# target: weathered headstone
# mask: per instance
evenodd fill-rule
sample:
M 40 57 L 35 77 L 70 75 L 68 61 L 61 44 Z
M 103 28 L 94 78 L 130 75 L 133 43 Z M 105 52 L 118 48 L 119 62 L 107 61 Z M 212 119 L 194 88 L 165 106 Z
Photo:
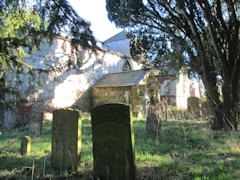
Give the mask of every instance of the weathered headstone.
M 128 180 L 133 180 L 136 178 L 135 171 L 135 162 L 134 141 L 134 137 L 132 123 L 132 113 L 130 105 L 120 104 L 106 104 L 104 105 L 100 105 L 92 109 L 91 113 L 92 123 L 92 134 L 93 146 L 94 168 L 94 172 L 97 179 L 101 179 L 105 180 L 109 179 Z
M 200 99 L 197 97 L 189 97 L 187 100 L 187 108 L 190 113 L 194 113 L 193 114 L 198 116 L 200 113 Z
M 42 126 L 43 116 L 43 112 L 39 111 L 31 111 L 29 115 L 29 129 L 32 133 L 37 134 L 41 134 L 42 132 Z
M 2 110 L 0 122 L 2 123 L 2 126 L 8 130 L 9 130 L 13 129 L 16 125 L 17 117 L 17 112 L 16 107 L 12 107 L 12 106 L 8 108 L 3 108 L 3 106 L 1 110 Z
M 146 129 L 148 134 L 159 135 L 161 127 L 160 120 L 157 116 L 156 114 L 152 113 L 148 115 L 147 118 L 146 125 Z
M 25 137 L 22 137 L 21 142 L 21 150 L 20 151 L 21 155 L 29 155 L 31 150 L 31 137 L 27 136 L 23 136 Z
M 80 169 L 80 163 L 81 141 L 81 130 L 82 126 L 81 111 L 70 109 L 61 109 L 53 111 L 52 135 L 52 166 L 56 169 L 60 171 L 64 170 L 68 170 L 79 171 Z
M 201 104 L 202 114 L 205 116 L 213 114 L 212 113 L 209 105 L 207 101 L 203 102 Z

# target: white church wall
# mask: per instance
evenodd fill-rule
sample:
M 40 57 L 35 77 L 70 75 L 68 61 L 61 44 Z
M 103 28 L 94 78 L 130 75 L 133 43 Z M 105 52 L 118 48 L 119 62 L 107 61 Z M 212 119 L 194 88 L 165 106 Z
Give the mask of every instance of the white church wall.
M 163 98 L 167 97 L 170 103 L 175 106 L 176 104 L 176 86 L 177 80 L 175 79 L 167 79 L 169 80 L 164 80 L 162 84 L 161 85 L 160 92 L 160 96 Z
M 97 50 L 97 54 L 93 53 L 91 49 L 87 50 L 82 49 L 79 53 L 79 58 L 72 61 L 74 65 L 68 66 L 67 64 L 70 56 L 76 56 L 76 54 L 71 54 L 72 50 L 69 40 L 59 38 L 54 40 L 52 45 L 42 46 L 38 52 L 34 53 L 30 57 L 26 59 L 27 63 L 43 70 L 53 70 L 48 73 L 43 72 L 39 73 L 35 73 L 33 77 L 26 72 L 24 72 L 18 75 L 23 84 L 16 84 L 15 77 L 16 74 L 11 73 L 7 75 L 7 81 L 8 87 L 14 87 L 20 94 L 21 98 L 26 99 L 28 102 L 40 104 L 43 110 L 52 110 L 56 108 L 62 108 L 74 105 L 85 111 L 89 110 L 90 106 L 90 95 L 88 89 L 95 83 L 105 75 L 109 73 L 120 72 L 123 70 L 123 66 L 126 61 L 120 54 L 104 50 Z M 128 59 L 132 67 L 132 70 L 136 70 L 141 68 L 141 66 L 132 60 Z M 39 81 L 36 77 L 39 77 Z
M 178 77 L 178 81 L 176 85 L 176 104 L 178 108 L 187 108 L 187 98 L 191 96 L 194 96 L 200 98 L 199 85 L 197 81 L 189 79 L 187 75 L 181 71 L 180 72 Z
M 166 80 L 162 83 L 160 91 L 162 97 L 163 96 L 176 96 L 176 84 L 177 80 L 175 79 L 170 79 Z
M 157 76 L 157 78 L 161 84 L 161 90 L 160 88 L 161 95 L 161 99 L 165 98 L 165 96 L 170 104 L 171 105 L 176 106 L 179 108 L 183 108 L 183 109 L 187 108 L 187 98 L 191 96 L 195 96 L 200 98 L 200 90 L 198 81 L 196 80 L 189 79 L 186 73 L 183 73 L 183 70 L 179 71 L 176 75 L 163 75 Z

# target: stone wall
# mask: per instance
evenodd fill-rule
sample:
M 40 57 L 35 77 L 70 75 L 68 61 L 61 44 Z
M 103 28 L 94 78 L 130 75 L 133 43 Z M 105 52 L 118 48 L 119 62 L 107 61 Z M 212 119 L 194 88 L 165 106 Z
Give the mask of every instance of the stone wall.
M 20 98 L 25 100 L 29 103 L 33 103 L 41 104 L 42 111 L 53 111 L 54 109 L 61 108 L 70 107 L 73 105 L 84 111 L 88 111 L 90 107 L 90 98 L 88 89 L 96 82 L 105 75 L 109 73 L 119 72 L 123 71 L 123 67 L 126 61 L 128 60 L 133 70 L 141 69 L 141 65 L 130 59 L 120 54 L 102 49 L 98 49 L 96 53 L 89 49 L 82 49 L 79 45 L 79 49 L 77 52 L 70 44 L 69 40 L 62 38 L 56 38 L 51 45 L 48 44 L 40 47 L 39 51 L 32 53 L 29 58 L 25 59 L 26 63 L 34 66 L 42 70 L 42 72 L 36 72 L 32 75 L 25 71 L 18 74 L 12 72 L 6 75 L 6 83 L 8 88 L 14 88 L 19 94 Z M 7 95 L 6 101 L 14 101 L 17 97 Z M 21 83 L 17 83 L 16 76 L 20 79 Z
M 97 105 L 103 104 L 114 103 L 121 103 L 132 104 L 133 116 L 139 117 L 139 118 L 145 115 L 145 110 L 146 100 L 144 96 L 145 92 L 145 87 L 137 87 L 134 86 L 130 87 L 101 87 L 103 88 L 97 87 L 99 88 L 93 87 L 92 89 L 93 107 Z
M 154 76 L 149 74 L 141 80 L 139 84 L 135 86 L 117 87 L 93 87 L 92 90 L 92 107 L 102 104 L 106 103 L 123 103 L 130 104 L 132 107 L 133 116 L 140 118 L 145 117 L 148 113 L 148 103 L 153 103 L 151 104 L 156 105 L 160 100 L 160 94 L 159 90 L 160 88 L 158 83 Z M 150 102 L 151 100 L 152 98 L 152 102 Z
M 201 98 L 200 95 L 199 84 L 197 80 L 196 79 L 192 80 L 188 78 L 187 74 L 183 71 L 185 70 L 181 70 L 174 75 L 158 75 L 157 78 L 159 82 L 161 85 L 161 98 L 167 98 L 170 105 L 177 106 L 178 108 L 182 108 L 186 109 L 187 107 L 187 98 L 191 96 Z
M 15 107 L 11 107 L 9 108 L 8 108 L 4 110 L 2 110 L 1 117 L 0 116 L 1 120 L 0 118 L 1 122 L 0 125 L 5 128 L 9 130 L 10 130 L 16 126 L 17 120 L 16 122 L 17 118 L 17 112 Z

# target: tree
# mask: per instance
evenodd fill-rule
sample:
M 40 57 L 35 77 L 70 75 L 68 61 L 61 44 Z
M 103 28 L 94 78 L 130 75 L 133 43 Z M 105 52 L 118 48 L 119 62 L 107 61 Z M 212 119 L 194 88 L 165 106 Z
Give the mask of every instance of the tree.
M 239 15 L 239 6 L 240 4 L 238 0 L 218 0 L 214 1 L 206 0 L 168 0 L 164 1 L 156 0 L 106 0 L 109 19 L 114 22 L 120 27 L 128 27 L 131 33 L 141 40 L 140 43 L 134 43 L 141 46 L 140 50 L 151 55 L 151 61 L 157 66 L 161 66 L 164 62 L 170 63 L 177 61 L 178 66 L 186 66 L 190 70 L 199 74 L 202 79 L 205 86 L 207 97 L 215 117 L 212 122 L 212 129 L 217 130 L 236 130 L 238 122 L 238 98 L 240 70 L 240 59 L 239 54 L 240 50 L 239 33 Z M 217 86 L 222 85 L 222 98 Z
M 58 35 L 62 36 L 66 36 L 71 39 L 72 46 L 79 44 L 85 47 L 95 48 L 96 43 L 95 39 L 90 28 L 90 24 L 80 17 L 67 1 L 68 0 L 50 0 L 52 1 L 44 0 L 1 0 L 0 3 L 0 64 L 0 95 L 2 103 L 4 103 L 4 92 L 10 92 L 9 88 L 4 88 L 4 76 L 5 72 L 17 71 L 18 72 L 24 69 L 30 72 L 38 69 L 25 63 L 24 60 L 33 51 L 37 50 L 41 44 L 52 40 L 54 36 Z

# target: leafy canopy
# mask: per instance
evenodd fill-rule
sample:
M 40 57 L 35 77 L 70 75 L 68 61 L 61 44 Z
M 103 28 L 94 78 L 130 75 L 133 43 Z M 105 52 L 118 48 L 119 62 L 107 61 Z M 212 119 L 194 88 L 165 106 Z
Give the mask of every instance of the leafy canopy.
M 135 39 L 132 44 L 132 55 L 137 58 L 140 53 L 147 55 L 148 60 L 153 62 L 156 66 L 160 67 L 167 64 L 173 64 L 180 67 L 184 65 L 201 74 L 203 70 L 201 68 L 203 61 L 208 60 L 207 64 L 217 73 L 221 76 L 222 64 L 223 61 L 228 61 L 228 58 L 232 58 L 234 71 L 239 57 L 239 39 L 238 35 L 239 31 L 239 3 L 237 0 L 225 1 L 191 0 L 168 0 L 164 1 L 154 0 L 106 0 L 107 4 L 108 18 L 121 28 L 127 27 L 129 30 L 138 40 Z M 205 59 L 201 59 L 200 56 Z
M 71 39 L 73 45 L 77 43 L 85 47 L 93 47 L 96 43 L 91 30 L 90 29 L 90 24 L 80 17 L 66 0 L 50 0 L 52 1 L 44 0 L 1 0 L 0 5 L 1 8 L 0 13 L 0 77 L 3 77 L 4 72 L 9 71 L 14 68 L 18 70 L 24 67 L 28 70 L 34 69 L 35 68 L 25 63 L 24 60 L 31 52 L 38 49 L 41 43 L 50 39 L 51 40 L 56 35 L 64 35 Z
M 140 54 L 140 57 L 145 56 L 158 67 L 162 67 L 165 65 L 173 64 L 179 68 L 183 66 L 187 67 L 189 71 L 198 73 L 204 83 L 208 100 L 215 117 L 212 124 L 212 129 L 219 129 L 236 130 L 238 125 L 239 95 L 240 61 L 239 53 L 240 51 L 240 40 L 239 35 L 240 27 L 240 4 L 239 0 L 216 0 L 214 1 L 208 0 L 144 0 L 106 0 L 109 19 L 115 22 L 117 26 L 129 28 L 130 32 L 136 36 L 137 40 L 133 41 L 132 56 Z M 222 95 L 219 93 L 218 86 L 220 84 L 222 88 Z

